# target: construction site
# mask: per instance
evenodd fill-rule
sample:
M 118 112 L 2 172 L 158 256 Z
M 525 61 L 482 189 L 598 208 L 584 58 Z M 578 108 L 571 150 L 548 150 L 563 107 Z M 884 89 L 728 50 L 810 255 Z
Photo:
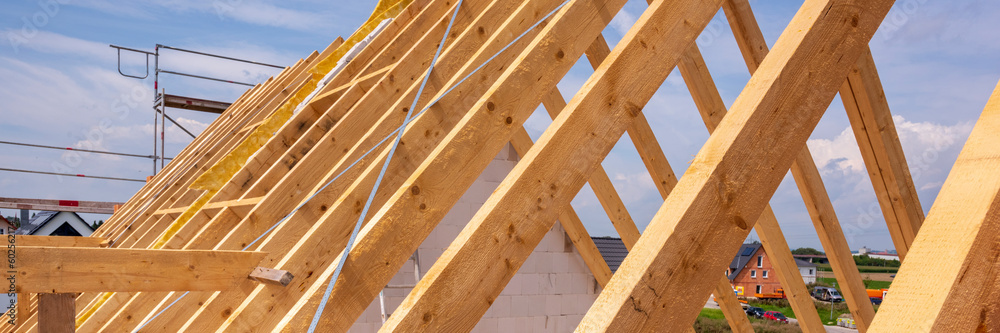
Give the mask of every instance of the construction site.
M 891 108 L 884 89 L 869 42 L 902 0 L 808 0 L 779 5 L 795 15 L 769 45 L 750 0 L 650 0 L 615 44 L 604 36 L 627 0 L 372 0 L 363 5 L 374 10 L 360 27 L 290 64 L 276 64 L 157 44 L 153 52 L 114 45 L 121 76 L 154 82 L 153 153 L 128 156 L 153 161 L 153 175 L 145 179 L 115 174 L 102 178 L 143 184 L 126 202 L 0 198 L 0 209 L 20 209 L 19 233 L 8 232 L 9 305 L 0 332 L 709 332 L 701 322 L 707 302 L 716 304 L 731 332 L 766 332 L 749 313 L 745 298 L 777 298 L 789 306 L 793 332 L 834 332 L 833 304 L 842 301 L 851 332 L 1000 332 L 1000 84 L 981 97 L 967 138 L 954 144 L 961 149 L 931 201 L 925 196 L 898 130 L 908 108 Z M 892 284 L 875 295 L 856 263 L 841 201 L 831 195 L 809 137 L 821 129 L 823 114 L 844 111 L 862 163 L 856 167 L 864 191 L 873 192 L 872 213 L 891 238 L 891 252 L 871 253 L 898 259 L 900 268 L 883 274 Z M 691 95 L 698 123 L 687 124 L 708 136 L 688 161 L 666 158 L 678 139 L 653 133 L 663 115 L 643 112 L 670 78 Z M 177 52 L 272 69 L 278 73 L 256 84 L 163 69 L 160 52 Z M 651 219 L 629 213 L 630 196 L 604 166 L 613 148 L 624 145 L 638 156 L 631 163 L 650 177 L 656 210 Z M 748 81 L 739 83 L 731 103 L 724 97 L 732 79 L 713 76 L 698 45 L 713 26 L 731 28 Z M 810 239 L 817 238 L 824 255 L 792 256 L 796 239 L 773 197 L 783 181 L 793 181 Z M 166 93 L 159 79 L 162 74 L 234 84 L 243 94 L 232 103 Z M 613 235 L 595 234 L 590 211 L 575 210 L 576 199 L 583 189 L 594 195 Z M 213 120 L 199 133 L 167 114 L 167 107 L 209 114 Z M 814 267 L 827 268 L 836 288 L 827 294 L 816 293 Z M 167 153 L 168 125 L 190 142 L 175 154 Z M 570 70 L 587 72 L 577 91 L 560 88 Z M 146 58 L 146 75 L 121 67 L 128 55 Z M 75 213 L 112 214 L 100 224 L 91 224 Z M 736 286 L 741 275 L 771 282 Z M 528 119 L 543 125 L 540 135 L 529 134 Z M 801 262 L 803 258 L 827 260 L 819 265 Z

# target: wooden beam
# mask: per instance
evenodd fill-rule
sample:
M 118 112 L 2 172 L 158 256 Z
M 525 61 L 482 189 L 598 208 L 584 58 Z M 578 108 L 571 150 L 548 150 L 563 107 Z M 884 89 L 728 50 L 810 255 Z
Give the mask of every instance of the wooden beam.
M 202 206 L 202 210 L 217 210 L 228 207 L 231 208 L 236 209 L 236 207 L 253 206 L 260 202 L 263 198 L 259 197 L 253 197 L 255 198 L 238 199 L 215 202 L 208 203 Z M 190 206 L 184 206 L 182 207 L 178 207 L 159 210 L 153 214 L 179 214 L 185 212 Z
M 791 171 L 822 245 L 828 256 L 830 263 L 859 331 L 865 332 L 875 313 L 865 290 L 865 286 L 855 263 L 845 236 L 833 206 L 808 147 L 803 147 L 793 163 Z M 755 73 L 768 52 L 768 48 L 747 0 L 728 0 L 723 6 L 737 39 L 737 43 L 743 53 L 751 74 Z M 863 55 L 858 58 L 860 62 Z
M 998 84 L 953 167 L 911 248 L 910 254 L 901 267 L 887 297 L 873 323 L 869 332 L 993 332 L 998 326 L 997 309 L 1000 305 L 996 292 L 1000 282 L 1000 192 L 1000 136 L 1000 84 Z
M 236 280 L 247 276 L 266 254 L 261 252 L 219 251 L 142 250 L 134 249 L 65 248 L 43 247 L 20 247 L 16 248 L 16 293 L 71 293 L 82 292 L 223 290 L 229 288 Z
M 75 306 L 74 299 L 75 295 L 71 293 L 41 293 L 38 295 L 39 301 L 38 311 L 39 323 L 38 327 L 39 332 L 54 333 L 68 333 L 75 332 Z
M 267 183 L 259 177 L 257 171 L 264 172 L 274 159 L 263 158 L 277 153 L 276 159 L 289 148 L 290 142 L 307 139 L 308 133 L 302 134 L 315 120 L 320 135 L 339 120 L 328 113 L 324 118 L 316 121 L 317 116 L 307 105 L 307 109 L 300 112 L 290 121 L 255 155 L 255 159 L 251 161 L 217 194 L 216 198 L 236 198 L 245 193 L 250 185 L 262 185 L 266 192 L 280 192 L 284 190 L 271 188 L 275 183 Z M 398 43 L 386 45 L 386 41 L 395 38 L 397 34 L 412 34 L 414 30 L 419 30 L 421 24 L 430 26 L 423 21 L 413 20 L 413 13 L 421 11 L 430 1 L 417 1 L 412 2 L 401 15 L 354 59 L 343 71 L 330 82 L 332 86 L 344 77 L 349 79 L 352 73 L 364 74 L 365 68 L 356 64 L 376 55 L 388 61 L 389 57 L 397 60 L 408 47 L 406 43 Z M 238 216 L 234 218 L 220 213 L 214 217 L 212 221 L 196 234 L 175 246 L 189 248 L 211 248 L 226 245 L 222 248 L 242 248 L 243 245 L 232 245 L 232 242 L 218 242 L 232 238 L 223 238 L 227 232 L 234 230 L 242 218 Z M 113 320 L 107 323 L 113 327 L 125 326 L 134 327 L 148 312 L 151 317 L 157 310 L 151 310 L 162 298 L 155 296 L 146 296 L 132 303 Z M 189 295 L 180 305 L 172 309 L 177 312 L 198 310 L 198 302 L 205 302 L 210 295 L 196 294 Z M 361 83 L 348 90 L 363 94 L 371 87 Z M 273 210 L 266 213 L 278 215 L 288 211 L 290 207 L 285 209 L 266 207 Z M 185 320 L 178 319 L 179 324 L 168 320 L 169 324 L 176 324 L 178 330 Z M 249 221 L 260 223 L 260 217 L 250 217 Z M 378 54 L 379 45 L 386 46 L 386 51 Z M 190 300 L 196 300 L 191 306 L 183 305 Z M 356 101 L 345 101 L 347 106 Z M 315 182 L 315 178 L 305 181 Z M 324 126 L 323 119 L 329 122 Z M 338 109 L 330 111 L 342 112 Z M 262 203 L 254 207 L 262 207 Z M 404 27 L 403 32 L 398 30 Z M 172 314 L 168 312 L 165 317 Z
M 214 122 L 197 138 L 176 156 L 152 181 L 147 183 L 122 209 L 111 217 L 98 231 L 98 236 L 113 235 L 122 235 L 134 230 L 133 225 L 148 210 L 154 210 L 162 206 L 156 202 L 162 202 L 162 197 L 170 195 L 171 191 L 184 187 L 180 182 L 185 179 L 182 174 L 189 175 L 199 155 L 206 156 L 211 154 L 211 150 L 222 149 L 217 145 L 219 140 L 227 134 L 225 130 L 232 127 L 236 122 L 248 115 L 253 113 L 249 106 L 274 82 L 278 82 L 282 78 L 287 77 L 295 68 L 284 69 L 276 78 L 271 78 L 263 84 L 256 86 L 243 95 L 229 110 Z
M 724 274 L 722 278 L 717 280 L 717 284 L 713 290 L 713 294 L 733 332 L 753 333 L 754 331 L 746 313 L 741 306 L 727 277 Z
M 317 272 L 315 264 L 325 268 L 321 273 L 302 279 L 311 284 L 308 290 L 291 290 L 287 293 L 277 294 L 255 290 L 237 310 L 223 329 L 241 330 L 245 327 L 259 327 L 261 319 L 268 325 L 307 325 L 313 311 L 298 304 L 318 296 L 315 291 L 320 289 L 333 270 L 336 253 L 329 249 L 341 249 L 359 212 L 354 204 L 367 199 L 387 148 L 382 155 L 372 158 L 363 174 L 346 178 L 357 180 L 343 194 L 327 212 L 313 212 L 321 216 L 308 232 L 301 227 L 278 231 L 291 239 L 300 239 L 295 251 L 281 260 L 287 264 L 281 268 L 298 273 L 298 269 Z M 560 2 L 548 0 L 527 2 L 506 1 L 490 3 L 478 24 L 472 25 L 461 34 L 455 45 L 463 45 L 460 53 L 444 51 L 419 101 L 427 103 L 499 50 L 518 34 L 537 20 L 537 14 L 547 12 L 556 7 Z M 427 159 L 439 142 L 448 138 L 447 134 L 470 108 L 484 108 L 474 106 L 477 97 L 490 90 L 489 84 L 463 85 L 461 93 L 446 94 L 423 115 L 410 124 L 382 183 L 381 189 L 372 204 L 373 211 L 387 202 L 396 204 L 392 210 L 400 211 L 420 208 L 395 198 L 394 190 L 404 185 L 406 180 L 418 166 L 415 162 Z M 455 190 L 469 185 L 509 139 L 516 122 L 528 118 L 524 113 L 537 108 L 537 103 L 517 110 L 523 114 L 488 115 L 482 114 L 474 121 L 482 128 L 491 127 L 505 132 L 489 140 L 496 140 L 488 150 L 476 151 L 476 164 L 448 162 L 450 168 L 462 167 L 464 184 L 436 188 L 452 190 L 445 200 L 452 200 L 447 207 L 460 197 L 461 193 Z M 434 214 L 436 221 L 420 225 L 421 230 L 391 248 L 394 264 L 366 274 L 365 289 L 359 290 L 367 294 L 375 280 L 391 275 L 411 254 L 447 210 L 429 202 L 427 207 L 437 207 L 423 212 L 411 211 L 404 214 Z M 468 82 L 492 82 L 502 75 L 521 50 L 527 46 L 540 29 L 535 29 L 469 78 Z M 407 108 L 417 89 L 416 83 L 382 123 L 371 129 L 362 145 L 345 160 L 349 163 L 402 123 L 402 109 Z M 270 311 L 271 305 L 283 309 L 293 308 L 297 315 L 283 318 L 258 316 L 261 311 Z M 338 311 L 338 317 L 343 318 L 360 315 L 364 307 L 356 308 L 357 303 L 351 302 L 349 311 Z M 202 316 L 214 320 L 215 314 L 231 306 L 224 303 L 205 311 L 211 316 Z M 412 248 L 405 258 L 396 258 L 397 251 L 403 251 L 404 245 Z M 288 242 L 266 243 L 264 248 L 290 246 Z M 564 65 L 573 55 L 567 52 L 557 61 Z M 513 92 L 509 86 L 505 92 L 506 96 L 521 95 L 521 91 Z M 543 93 L 554 86 L 543 86 Z M 459 170 L 453 170 L 449 176 L 454 176 Z M 193 322 L 190 327 L 203 326 Z M 499 128 L 490 124 L 503 124 Z M 525 80 L 521 77 L 510 81 Z M 512 124 L 506 124 L 509 116 Z M 446 174 L 442 171 L 434 177 Z M 303 298 L 302 293 L 312 295 Z
M 17 294 L 17 300 L 15 313 L 16 321 L 16 326 L 20 327 L 25 325 L 33 314 L 32 307 L 31 308 L 32 299 L 37 298 L 37 296 L 32 296 L 36 294 L 25 293 Z
M 101 237 L 86 237 L 64 236 L 49 236 L 27 235 L 14 235 L 14 245 L 18 247 L 28 246 L 35 247 L 108 247 L 108 240 Z
M 132 247 L 144 237 L 153 238 L 157 236 L 172 223 L 173 219 L 156 218 L 152 215 L 155 210 L 173 205 L 182 206 L 188 205 L 201 196 L 203 191 L 190 189 L 189 185 L 209 167 L 225 156 L 242 141 L 246 135 L 235 135 L 244 124 L 265 118 L 276 110 L 276 104 L 282 101 L 288 94 L 282 91 L 285 86 L 294 83 L 304 72 L 316 56 L 315 51 L 307 60 L 301 61 L 260 90 L 253 98 L 243 103 L 231 117 L 221 117 L 220 127 L 211 131 L 206 130 L 210 135 L 209 139 L 194 145 L 196 151 L 192 156 L 173 160 L 171 164 L 180 166 L 170 177 L 171 182 L 156 190 L 155 195 L 131 213 L 128 224 L 132 230 L 126 230 L 114 238 L 118 240 L 116 247 Z
M 890 8 L 893 1 L 832 1 L 808 1 L 802 6 L 778 41 L 775 48 L 734 103 L 728 115 L 695 158 L 675 190 L 658 212 L 635 248 L 583 319 L 577 331 L 680 331 L 692 323 L 715 282 L 711 277 L 724 269 L 759 216 L 796 155 L 800 151 L 848 72 Z
M 267 283 L 281 286 L 283 287 L 288 285 L 294 277 L 291 273 L 287 271 L 261 267 L 257 267 L 250 273 L 249 278 L 262 283 Z
M 0 208 L 57 211 L 105 214 L 113 214 L 115 205 L 124 204 L 119 202 L 104 202 L 88 201 L 66 200 L 30 199 L 18 198 L 5 198 L 0 198 Z
M 905 258 L 924 219 L 924 215 L 898 136 L 870 49 L 866 51 L 858 61 L 856 69 L 851 72 L 841 89 L 841 96 L 857 141 L 877 198 L 900 260 Z
M 769 205 L 757 221 L 756 229 L 765 251 L 771 259 L 773 269 L 781 283 L 802 330 L 807 333 L 827 332 L 804 282 L 783 234 Z M 678 67 L 710 134 L 714 131 L 728 112 L 697 46 L 693 45 L 685 53 Z
M 568 237 L 577 249 L 585 263 L 602 289 L 610 280 L 612 273 L 609 266 L 602 255 L 574 209 L 569 205 L 560 214 L 558 218 Z M 523 158 L 534 144 L 528 133 L 523 128 L 516 132 L 511 139 L 511 144 L 519 156 Z M 558 94 L 558 89 L 553 91 Z
M 627 130 L 642 158 L 651 176 L 665 199 L 676 183 L 676 178 L 644 116 L 636 118 Z M 588 181 L 608 215 L 627 250 L 631 249 L 641 236 L 639 231 L 602 166 L 598 165 L 594 173 Z M 732 330 L 736 332 L 753 332 L 752 327 L 742 307 L 734 297 L 722 297 L 719 303 Z M 598 37 L 586 52 L 587 58 L 596 70 L 609 54 L 608 46 L 603 37 Z M 544 106 L 554 120 L 567 105 L 558 90 L 554 89 L 543 101 Z M 719 280 L 729 288 L 718 289 L 714 292 L 730 294 L 732 289 L 726 277 Z M 588 265 L 598 266 L 597 260 L 583 256 Z M 603 289 L 607 281 L 598 280 Z M 602 257 L 599 263 L 607 266 Z M 564 215 L 560 214 L 560 221 L 565 220 Z M 581 232 L 586 233 L 585 229 Z
M 653 2 L 650 6 L 540 139 L 535 147 L 514 169 L 386 323 L 382 331 L 407 332 L 417 330 L 469 330 L 474 326 L 551 226 L 558 210 L 568 204 L 659 87 L 679 60 L 682 51 L 690 45 L 719 8 L 722 0 L 695 3 L 679 0 Z M 556 17 L 546 31 L 558 32 L 562 29 L 579 29 L 574 24 L 560 25 L 573 14 L 595 10 L 583 5 L 563 11 L 568 17 Z M 536 43 L 533 53 L 568 47 L 556 40 Z M 724 269 L 716 270 L 716 281 Z M 615 274 L 609 285 L 619 278 Z M 452 133 L 460 138 L 464 133 Z
M 434 173 L 434 177 L 450 178 L 449 183 L 459 180 L 453 176 L 462 171 L 461 183 L 452 186 L 432 185 L 427 189 L 439 189 L 429 192 L 445 191 L 449 192 L 440 204 L 427 203 L 427 207 L 435 207 L 421 212 L 415 211 L 420 208 L 408 200 L 401 200 L 391 191 L 387 191 L 385 196 L 378 195 L 372 207 L 378 207 L 380 201 L 392 205 L 393 214 L 406 214 L 411 217 L 426 216 L 435 222 L 421 223 L 407 223 L 412 226 L 419 226 L 418 233 L 412 233 L 406 240 L 397 240 L 398 244 L 385 250 L 391 251 L 391 267 L 379 268 L 377 272 L 368 272 L 364 282 L 366 288 L 357 290 L 364 293 L 364 297 L 377 295 L 377 290 L 369 294 L 372 289 L 368 287 L 379 283 L 374 280 L 390 277 L 412 253 L 419 243 L 445 213 L 440 207 L 446 207 L 458 199 L 461 193 L 450 193 L 463 186 L 468 187 L 480 172 L 509 139 L 515 128 L 536 108 L 538 103 L 536 98 L 533 105 L 527 105 L 531 100 L 521 99 L 516 109 L 518 113 L 490 114 L 486 109 L 485 102 L 477 106 L 472 105 L 478 100 L 469 96 L 478 96 L 489 89 L 490 85 L 463 85 L 462 94 L 449 94 L 436 104 L 425 114 L 417 119 L 405 133 L 403 140 L 406 144 L 400 146 L 393 161 L 409 161 L 397 167 L 391 166 L 382 186 L 390 183 L 389 189 L 399 188 L 410 175 L 411 171 L 418 167 L 410 162 L 425 160 L 424 156 L 433 152 L 437 142 L 449 138 L 445 136 L 447 129 L 455 125 L 467 111 L 471 108 L 477 110 L 478 117 L 473 121 L 476 125 L 468 125 L 467 132 L 474 127 L 495 129 L 487 136 L 491 140 L 489 148 L 466 150 L 475 152 L 476 156 L 474 165 L 465 158 L 469 155 L 453 155 L 463 161 L 457 164 L 455 159 L 443 164 L 448 166 Z M 318 265 L 325 268 L 322 272 L 316 271 L 312 278 L 302 278 L 311 282 L 310 289 L 305 291 L 310 297 L 301 298 L 291 290 L 288 294 L 274 295 L 267 292 L 255 291 L 251 298 L 247 298 L 234 314 L 243 318 L 230 318 L 229 330 L 239 330 L 243 327 L 260 327 L 255 323 L 260 320 L 281 319 L 286 323 L 268 323 L 269 325 L 276 324 L 287 325 L 289 321 L 294 321 L 293 326 L 297 327 L 303 323 L 307 325 L 311 312 L 308 307 L 304 308 L 296 303 L 306 303 L 311 298 L 318 297 L 315 293 L 324 283 L 334 267 L 327 264 L 334 261 L 335 253 L 329 253 L 329 249 L 317 248 L 311 244 L 323 244 L 334 248 L 346 241 L 347 235 L 342 231 L 351 229 L 343 226 L 351 224 L 357 219 L 357 211 L 353 205 L 356 200 L 367 198 L 370 183 L 378 173 L 377 167 L 365 176 L 365 182 L 358 186 L 364 190 L 349 190 L 345 196 L 335 201 L 345 203 L 334 207 L 321 218 L 321 223 L 314 224 L 314 228 L 296 245 L 297 251 L 282 260 L 292 267 L 311 270 Z M 522 31 L 537 19 L 536 13 L 544 13 L 558 5 L 558 1 L 534 1 L 520 3 L 528 7 L 513 17 L 501 16 L 488 18 L 502 23 L 506 19 L 504 24 L 474 26 L 462 33 L 475 40 L 489 38 L 494 39 L 471 47 L 484 46 L 475 54 L 456 58 L 467 68 L 457 71 L 457 75 L 470 70 L 492 55 L 516 36 L 516 32 Z M 529 37 L 520 41 L 470 78 L 468 82 L 492 82 L 502 75 L 510 66 L 510 61 L 514 60 L 521 48 L 529 45 L 532 37 L 539 29 L 530 32 Z M 561 74 L 546 74 L 546 79 L 539 82 L 534 74 L 518 73 L 518 77 L 504 80 L 510 83 L 530 82 L 542 89 L 538 94 L 544 93 L 550 90 Z M 297 313 L 295 318 L 263 318 L 256 314 L 269 309 L 271 303 L 282 308 L 293 308 Z M 551 66 L 552 59 L 557 52 L 551 49 L 543 53 L 536 54 L 533 61 L 545 74 L 557 70 Z M 562 71 L 567 68 L 583 52 L 582 48 L 575 56 L 576 49 L 563 49 L 562 58 L 555 59 Z M 445 76 L 440 80 L 430 79 L 427 90 L 445 88 L 459 79 L 461 75 Z M 341 305 L 351 307 L 350 311 L 338 311 L 338 317 L 346 318 L 359 315 L 366 305 L 356 308 L 356 302 Z M 501 96 L 523 96 L 526 88 L 522 86 L 507 86 Z M 377 139 L 397 126 L 390 123 L 391 127 L 379 128 L 380 133 L 371 136 Z M 211 318 L 227 307 L 220 307 L 216 309 L 206 310 L 207 317 Z M 438 77 L 445 69 L 440 67 L 442 59 L 430 75 Z M 580 32 L 580 23 L 575 23 L 572 35 L 578 37 Z M 410 253 L 401 258 L 395 256 L 406 248 L 410 248 Z M 496 31 L 482 36 L 480 31 Z M 499 104 L 490 104 L 491 108 L 498 108 Z M 441 84 L 450 77 L 451 83 Z M 518 2 L 501 3 L 505 6 L 516 3 Z M 383 238 L 373 238 L 379 241 L 389 241 Z M 352 279 L 351 284 L 362 282 Z M 598 31 L 591 31 L 594 35 L 588 38 L 593 38 Z M 592 20 L 604 20 L 603 16 Z M 356 258 L 353 253 L 348 260 Z M 540 65 L 543 60 L 548 66 Z M 424 101 L 432 99 L 420 97 Z M 358 248 L 364 248 L 359 242 Z M 297 273 L 296 269 L 287 269 Z M 192 327 L 201 326 L 192 323 Z M 342 323 L 350 324 L 351 320 Z M 494 136 L 497 131 L 503 131 Z M 485 27 L 479 31 L 478 27 Z M 511 123 L 507 125 L 507 118 Z M 425 133 L 432 133 L 429 137 Z M 445 173 L 445 169 L 452 170 Z M 409 189 L 407 185 L 402 186 Z

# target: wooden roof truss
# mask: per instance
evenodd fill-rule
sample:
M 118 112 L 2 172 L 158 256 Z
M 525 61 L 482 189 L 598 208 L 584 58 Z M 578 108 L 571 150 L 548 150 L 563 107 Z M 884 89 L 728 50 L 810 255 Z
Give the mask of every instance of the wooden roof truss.
M 522 159 L 381 329 L 394 332 L 471 330 L 545 234 L 558 220 L 603 290 L 579 326 L 578 331 L 689 331 L 708 294 L 715 293 L 734 332 L 753 331 L 722 273 L 747 234 L 755 227 L 804 332 L 825 332 L 768 201 L 789 168 L 860 332 L 974 330 L 997 326 L 998 238 L 1000 88 L 995 91 L 926 220 L 907 167 L 868 43 L 892 4 L 891 0 L 806 0 L 772 49 L 766 44 L 747 0 L 655 0 L 613 50 L 601 34 L 626 0 L 462 0 L 414 0 L 299 112 L 295 114 L 184 224 L 161 247 L 188 255 L 234 255 L 250 249 L 237 269 L 275 275 L 285 283 L 261 283 L 262 278 L 235 278 L 230 286 L 64 290 L 82 293 L 74 299 L 78 331 L 125 331 L 144 325 L 148 331 L 305 331 L 391 147 L 383 140 L 401 125 L 413 99 L 424 113 L 407 125 L 354 247 L 350 251 L 319 322 L 319 331 L 346 331 L 495 156 L 509 142 Z M 87 251 L 152 251 L 178 218 L 204 194 L 191 183 L 228 154 L 309 80 L 313 66 L 341 44 L 341 38 L 321 53 L 316 52 L 244 94 L 96 232 L 112 248 Z M 894 243 L 904 265 L 877 317 L 806 141 L 837 92 L 841 96 Z M 679 180 L 669 164 L 642 110 L 673 69 L 678 67 L 711 136 Z M 641 234 L 600 162 L 627 132 L 665 203 Z M 752 77 L 733 105 L 726 107 L 694 40 L 720 9 L 724 11 Z M 570 202 L 588 182 L 630 253 L 613 277 Z M 595 71 L 579 92 L 561 92 L 555 86 L 583 55 Z M 5 329 L 20 332 L 36 329 L 43 314 L 28 287 L 20 324 Z M 535 143 L 522 125 L 540 104 L 554 121 Z M 426 71 L 449 23 L 453 25 L 432 71 Z M 526 30 L 546 14 L 558 8 L 539 28 Z M 415 96 L 425 75 L 429 76 L 421 95 Z M 939 262 L 940 253 L 949 253 L 953 260 Z

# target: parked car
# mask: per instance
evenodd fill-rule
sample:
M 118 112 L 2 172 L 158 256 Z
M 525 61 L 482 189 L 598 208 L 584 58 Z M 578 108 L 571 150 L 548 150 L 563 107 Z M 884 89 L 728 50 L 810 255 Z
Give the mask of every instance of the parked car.
M 772 320 L 785 323 L 789 323 L 787 317 L 780 312 L 776 311 L 765 311 L 762 318 Z
M 762 318 L 764 314 L 765 311 L 761 308 L 757 307 L 751 307 L 753 306 L 749 307 L 745 310 L 747 314 L 749 317 L 758 318 Z
M 827 287 L 815 287 L 811 295 L 815 298 L 823 301 L 834 302 L 834 303 L 843 301 L 843 299 L 839 292 L 835 288 Z

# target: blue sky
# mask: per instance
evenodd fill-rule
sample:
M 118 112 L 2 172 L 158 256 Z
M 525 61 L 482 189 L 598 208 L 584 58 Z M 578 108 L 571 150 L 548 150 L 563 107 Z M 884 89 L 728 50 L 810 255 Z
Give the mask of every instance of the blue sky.
M 151 50 L 156 43 L 288 66 L 314 50 L 321 50 L 338 36 L 349 36 L 368 16 L 376 1 L 173 0 L 159 1 L 44 0 L 40 1 L 7 1 L 0 5 L 0 129 L 0 140 L 150 155 L 152 148 L 152 80 L 127 79 L 117 74 L 116 55 L 108 44 Z M 924 210 L 928 210 L 1000 75 L 1000 39 L 996 35 L 1000 4 L 995 1 L 899 0 L 870 44 Z M 893 248 L 842 105 L 838 97 L 808 141 L 852 247 Z M 674 170 L 681 175 L 708 136 L 678 71 L 673 72 L 644 110 Z M 143 178 L 151 173 L 150 160 L 0 145 L 0 167 L 134 178 Z M 76 200 L 125 201 L 142 186 L 138 183 L 0 172 L 0 196 Z M 644 228 L 662 202 L 629 139 L 625 136 L 603 163 L 639 227 Z M 736 98 L 750 77 L 721 11 L 697 41 L 727 105 Z M 164 69 L 257 83 L 278 72 L 274 69 L 195 57 L 165 50 L 160 62 Z M 802 201 L 789 175 L 770 200 L 791 246 L 820 247 Z M 168 93 L 228 101 L 238 98 L 244 87 L 164 75 L 160 84 Z M 802 1 L 751 1 L 767 40 L 772 46 Z M 586 186 L 573 203 L 592 235 L 614 235 L 614 231 L 592 192 Z M 645 8 L 645 1 L 631 0 L 604 32 L 613 47 Z M 584 59 L 558 85 L 568 100 L 592 73 Z M 173 109 L 168 113 L 189 129 L 201 132 L 213 118 L 209 115 Z M 191 140 L 172 125 L 167 130 L 167 154 L 172 156 Z M 542 109 L 525 124 L 536 139 L 550 122 Z M 143 74 L 144 58 L 126 53 L 121 60 L 126 73 Z M 87 215 L 88 220 L 103 219 L 107 216 Z M 0 210 L 3 215 L 15 215 L 14 210 Z

